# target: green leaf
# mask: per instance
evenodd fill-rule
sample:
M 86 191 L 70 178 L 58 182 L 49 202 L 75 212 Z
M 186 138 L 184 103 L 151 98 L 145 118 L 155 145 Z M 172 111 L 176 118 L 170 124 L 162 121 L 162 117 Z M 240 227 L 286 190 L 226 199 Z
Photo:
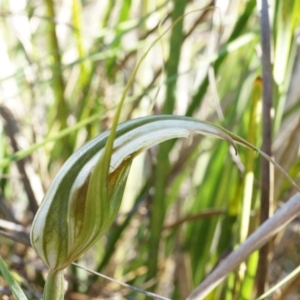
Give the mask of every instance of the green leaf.
M 12 292 L 17 300 L 27 300 L 27 298 L 21 288 L 16 281 L 6 265 L 3 260 L 1 256 L 0 257 L 0 270 L 3 276 L 9 285 L 9 288 L 10 286 Z

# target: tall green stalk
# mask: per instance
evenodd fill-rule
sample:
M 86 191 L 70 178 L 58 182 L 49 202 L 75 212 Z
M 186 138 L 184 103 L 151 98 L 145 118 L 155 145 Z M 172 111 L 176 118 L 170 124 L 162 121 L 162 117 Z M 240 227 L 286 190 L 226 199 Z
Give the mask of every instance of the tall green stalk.
M 68 111 L 67 104 L 65 100 L 64 93 L 65 85 L 63 77 L 61 62 L 61 56 L 60 49 L 56 32 L 55 13 L 55 9 L 53 0 L 44 0 L 46 8 L 46 15 L 49 20 L 48 23 L 48 28 L 49 32 L 47 36 L 48 40 L 49 52 L 52 57 L 52 74 L 53 90 L 55 98 L 56 116 L 54 116 L 55 121 L 59 122 L 61 128 L 65 128 L 67 124 L 66 121 L 67 121 Z
M 151 211 L 150 227 L 149 250 L 149 257 L 147 265 L 148 269 L 147 276 L 148 280 L 156 277 L 157 272 L 159 247 L 161 237 L 162 229 L 166 211 L 166 189 L 168 177 L 170 172 L 169 153 L 172 147 L 173 143 L 165 143 L 159 146 L 157 157 L 157 163 L 154 176 L 154 183 L 155 193 L 153 197 Z M 183 30 L 183 21 L 181 20 L 172 29 L 171 33 L 169 57 L 166 66 L 166 74 L 167 78 L 175 75 L 178 71 L 178 66 L 180 59 L 181 48 L 184 37 Z M 172 114 L 174 109 L 175 103 L 176 79 L 167 85 L 166 97 L 162 111 L 164 114 Z M 186 0 L 173 0 L 173 5 L 172 22 L 175 22 L 179 18 L 183 16 L 185 11 Z

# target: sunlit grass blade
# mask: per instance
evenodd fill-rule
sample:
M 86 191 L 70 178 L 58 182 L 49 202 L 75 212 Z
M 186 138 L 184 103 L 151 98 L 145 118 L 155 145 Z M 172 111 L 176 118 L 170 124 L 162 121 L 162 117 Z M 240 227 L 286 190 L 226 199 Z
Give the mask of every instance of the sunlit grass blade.
M 292 67 L 295 56 L 293 52 L 295 52 L 295 32 L 299 24 L 300 18 L 300 0 L 290 1 L 276 0 L 276 6 L 274 22 L 274 29 L 275 45 L 274 68 L 273 72 L 274 76 L 274 81 L 276 82 L 278 90 L 278 96 L 275 103 L 276 112 L 274 124 L 274 132 L 277 133 L 280 127 L 282 117 L 283 117 L 287 93 L 289 86 L 290 78 L 288 78 L 287 74 L 291 74 L 291 70 L 287 70 Z
M 262 295 L 257 298 L 256 300 L 261 300 L 266 298 L 279 289 L 289 281 L 295 277 L 295 276 L 299 275 L 300 271 L 300 266 L 296 268 L 296 269 L 286 276 L 286 277 L 276 284 Z
M 3 276 L 7 282 L 12 292 L 17 300 L 28 300 L 28 299 L 21 288 L 16 281 L 13 276 L 10 272 L 8 268 L 4 262 L 1 256 L 0 257 L 0 270 Z
M 61 65 L 61 54 L 58 40 L 56 32 L 56 24 L 54 21 L 56 16 L 55 11 L 55 3 L 51 0 L 44 0 L 46 10 L 46 14 L 49 19 L 48 24 L 49 31 L 47 33 L 48 42 L 50 54 L 52 57 L 51 63 L 52 69 L 53 91 L 55 97 L 55 101 L 56 105 L 52 109 L 52 123 L 53 119 L 60 124 L 61 128 L 65 128 L 68 114 L 66 101 L 65 100 L 64 93 L 65 85 Z

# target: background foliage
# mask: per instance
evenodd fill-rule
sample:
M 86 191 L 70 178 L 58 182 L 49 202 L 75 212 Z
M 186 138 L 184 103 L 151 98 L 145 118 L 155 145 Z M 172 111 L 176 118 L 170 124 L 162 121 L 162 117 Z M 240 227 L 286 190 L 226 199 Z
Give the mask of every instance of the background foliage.
M 1 170 L 0 187 L 0 253 L 31 300 L 41 297 L 46 269 L 28 244 L 28 234 L 33 217 L 51 180 L 64 161 L 81 145 L 110 126 L 120 95 L 135 64 L 155 38 L 186 12 L 191 12 L 168 33 L 152 50 L 139 70 L 123 110 L 123 120 L 159 113 L 194 116 L 218 124 L 260 147 L 262 142 L 261 94 L 262 90 L 260 32 L 256 0 L 211 1 L 183 0 L 164 1 L 112 0 L 106 1 L 54 0 L 1 0 L 0 17 L 0 116 L 0 166 Z M 242 242 L 259 224 L 261 174 L 260 169 L 260 157 L 252 151 L 240 148 L 237 157 L 225 142 L 201 137 L 168 142 L 141 155 L 134 161 L 120 213 L 114 224 L 104 238 L 81 258 L 79 263 L 93 270 L 98 271 L 122 281 L 173 299 L 184 299 L 222 259 Z M 299 182 L 300 103 L 299 80 L 300 75 L 299 40 L 300 1 L 269 0 L 270 7 L 273 77 L 273 138 L 272 151 L 276 160 Z M 143 295 L 88 273 L 73 266 L 66 273 L 68 299 L 101 299 L 112 297 L 142 299 Z M 299 225 L 297 219 L 273 241 L 268 284 L 273 285 L 299 265 Z M 250 299 L 256 295 L 255 278 L 259 254 L 255 253 L 236 272 L 232 273 L 211 295 L 208 299 Z M 295 191 L 279 172 L 274 170 L 273 210 L 280 206 Z M 286 299 L 289 294 L 299 297 L 299 274 L 271 299 Z M 1 281 L 1 296 L 10 295 L 5 282 Z

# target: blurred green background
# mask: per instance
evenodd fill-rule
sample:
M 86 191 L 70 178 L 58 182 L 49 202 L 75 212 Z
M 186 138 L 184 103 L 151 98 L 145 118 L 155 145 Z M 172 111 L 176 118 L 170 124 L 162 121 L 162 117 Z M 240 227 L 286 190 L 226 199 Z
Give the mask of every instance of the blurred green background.
M 130 74 L 138 60 L 156 38 L 184 13 L 189 13 L 155 45 L 140 68 L 128 95 L 122 114 L 122 121 L 151 114 L 167 114 L 186 115 L 213 122 L 233 132 L 260 148 L 262 141 L 262 80 L 259 17 L 256 1 L 250 0 L 212 1 L 86 0 L 0 0 L 0 224 L 0 253 L 17 277 L 23 289 L 30 295 L 29 299 L 38 299 L 42 294 L 46 269 L 28 244 L 28 234 L 33 217 L 51 180 L 66 159 L 85 142 L 110 127 L 115 108 Z M 240 148 L 237 157 L 226 142 L 202 137 L 194 137 L 190 139 L 167 142 L 140 155 L 133 164 L 119 215 L 108 233 L 77 262 L 82 265 L 127 283 L 172 299 L 185 299 L 213 268 L 244 240 L 259 224 L 261 172 L 259 155 L 250 150 Z M 300 133 L 300 49 L 299 42 L 300 0 L 278 0 L 269 2 L 273 75 L 273 157 L 300 184 L 300 159 L 299 155 Z M 67 299 L 145 299 L 144 295 L 88 273 L 73 266 L 66 273 Z M 269 269 L 268 283 L 271 287 L 300 264 L 299 220 L 295 220 L 273 241 Z M 255 253 L 239 269 L 229 275 L 207 299 L 254 299 L 256 292 L 255 278 L 259 254 Z M 273 171 L 273 211 L 280 206 L 296 191 L 279 171 Z M 300 299 L 300 274 L 269 299 Z M 5 300 L 9 293 L 5 282 L 0 280 L 0 293 Z

